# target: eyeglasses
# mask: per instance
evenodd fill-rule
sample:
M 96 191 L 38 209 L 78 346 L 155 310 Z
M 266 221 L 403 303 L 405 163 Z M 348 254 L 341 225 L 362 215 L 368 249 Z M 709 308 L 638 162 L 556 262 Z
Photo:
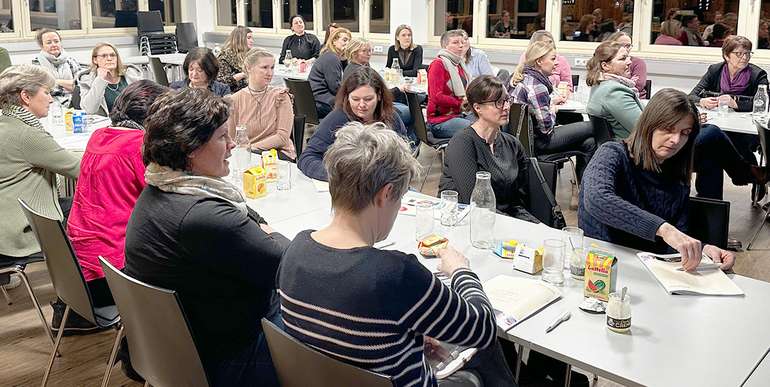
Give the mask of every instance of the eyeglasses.
M 631 50 L 633 46 L 632 44 L 626 44 L 622 45 L 622 47 L 628 49 L 626 50 Z
M 493 103 L 496 108 L 498 109 L 502 109 L 507 106 L 510 106 L 512 103 L 512 98 L 510 97 L 502 97 L 504 98 L 494 101 L 485 101 L 480 103 L 482 104 Z
M 734 54 L 736 57 L 745 59 L 746 58 L 750 58 L 755 53 L 748 51 L 742 52 L 738 52 L 734 51 L 731 53 Z
M 98 58 L 102 59 L 113 58 L 117 58 L 117 54 L 113 53 L 110 53 L 106 54 L 102 54 L 93 56 Z

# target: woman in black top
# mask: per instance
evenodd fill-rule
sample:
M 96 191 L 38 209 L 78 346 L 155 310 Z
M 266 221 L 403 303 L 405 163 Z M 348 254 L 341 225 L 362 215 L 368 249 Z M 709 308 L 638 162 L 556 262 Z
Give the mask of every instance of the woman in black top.
M 416 77 L 419 69 L 422 67 L 423 55 L 423 50 L 421 46 L 413 44 L 413 33 L 411 27 L 407 25 L 401 25 L 396 29 L 395 36 L 395 41 L 394 45 L 389 47 L 386 65 L 386 67 L 391 68 L 393 64 L 393 59 L 398 59 L 399 65 L 402 70 L 404 76 L 412 77 Z
M 293 34 L 286 37 L 283 42 L 279 60 L 279 63 L 283 63 L 286 56 L 287 50 L 290 50 L 293 58 L 304 59 L 313 59 L 318 57 L 321 46 L 318 38 L 314 35 L 306 32 L 304 18 L 300 15 L 295 15 L 290 19 L 291 27 Z
M 450 141 L 446 151 L 442 175 L 440 180 L 439 191 L 454 190 L 458 192 L 460 202 L 469 203 L 475 184 L 475 176 L 477 171 L 486 171 L 490 173 L 498 211 L 517 218 L 536 223 L 540 222 L 524 208 L 528 195 L 528 176 L 526 154 L 522 145 L 514 136 L 500 131 L 500 126 L 507 123 L 510 106 L 510 100 L 501 81 L 492 76 L 485 75 L 472 80 L 467 89 L 465 110 L 475 114 L 479 118 L 471 126 L 457 133 Z
M 125 272 L 136 279 L 177 292 L 189 323 L 207 376 L 212 386 L 252 385 L 277 387 L 278 383 L 261 329 L 260 319 L 264 317 L 278 317 L 274 313 L 275 278 L 282 254 L 289 241 L 271 229 L 257 213 L 247 207 L 240 189 L 222 179 L 229 174 L 228 158 L 235 145 L 227 132 L 228 104 L 204 89 L 188 88 L 176 93 L 168 93 L 158 98 L 151 107 L 146 121 L 143 151 L 147 185 L 137 201 L 127 227 L 125 248 L 126 260 Z

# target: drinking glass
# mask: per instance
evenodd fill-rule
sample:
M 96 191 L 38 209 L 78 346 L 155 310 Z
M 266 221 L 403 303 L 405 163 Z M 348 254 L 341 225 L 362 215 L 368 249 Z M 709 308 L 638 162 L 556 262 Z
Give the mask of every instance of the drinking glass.
M 287 161 L 279 160 L 277 165 L 278 173 L 277 190 L 291 190 L 291 164 Z
M 457 191 L 450 190 L 446 190 L 441 192 L 441 208 L 440 221 L 442 226 L 454 226 L 457 221 L 457 215 L 458 193 Z
M 576 279 L 583 279 L 584 275 L 585 267 L 584 240 L 584 231 L 578 227 L 569 226 L 562 229 L 563 233 L 563 239 L 565 246 L 566 254 L 565 267 L 569 268 L 571 276 Z
M 546 239 L 544 242 L 543 265 L 543 270 L 542 279 L 547 282 L 554 284 L 562 284 L 564 281 L 564 254 L 565 246 L 563 241 L 559 239 Z
M 718 97 L 718 114 L 720 118 L 725 118 L 729 110 L 729 106 L 728 106 L 730 98 L 731 97 L 727 96 L 723 95 Z
M 419 241 L 429 234 L 433 231 L 434 215 L 434 203 L 426 200 L 424 201 L 419 201 L 416 205 L 415 239 Z

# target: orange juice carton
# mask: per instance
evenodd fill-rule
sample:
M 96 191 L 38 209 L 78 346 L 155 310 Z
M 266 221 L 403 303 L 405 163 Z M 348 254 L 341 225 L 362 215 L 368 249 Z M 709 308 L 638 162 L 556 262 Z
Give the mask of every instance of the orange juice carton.
M 267 183 L 264 169 L 260 166 L 256 166 L 245 171 L 243 175 L 243 189 L 246 197 L 253 199 L 262 197 L 267 194 Z
M 278 178 L 278 160 L 277 153 L 276 149 L 271 149 L 268 151 L 262 151 L 262 162 L 265 173 L 266 179 L 269 182 L 275 182 Z

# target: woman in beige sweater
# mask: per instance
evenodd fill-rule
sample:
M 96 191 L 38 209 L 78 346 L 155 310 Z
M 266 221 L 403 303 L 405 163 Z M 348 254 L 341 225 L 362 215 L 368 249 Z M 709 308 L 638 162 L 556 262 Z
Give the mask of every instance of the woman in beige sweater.
M 291 137 L 294 116 L 292 104 L 292 96 L 286 88 L 271 86 L 275 61 L 273 54 L 261 48 L 252 48 L 246 55 L 244 59 L 244 66 L 248 76 L 248 86 L 232 95 L 232 109 L 228 124 L 230 135 L 234 138 L 237 125 L 241 125 L 246 127 L 252 151 L 258 152 L 275 148 L 281 159 L 294 161 L 297 157 Z
M 55 86 L 55 80 L 46 70 L 39 66 L 23 64 L 8 68 L 0 74 L 0 108 L 2 112 L 0 119 L 0 215 L 0 260 L 9 257 L 26 257 L 40 252 L 40 247 L 16 198 L 21 198 L 36 211 L 47 217 L 64 220 L 66 211 L 62 211 L 56 186 L 55 174 L 60 174 L 73 179 L 78 177 L 80 166 L 80 159 L 57 144 L 51 135 L 46 132 L 38 119 L 47 116 L 49 104 L 53 101 L 50 92 Z

